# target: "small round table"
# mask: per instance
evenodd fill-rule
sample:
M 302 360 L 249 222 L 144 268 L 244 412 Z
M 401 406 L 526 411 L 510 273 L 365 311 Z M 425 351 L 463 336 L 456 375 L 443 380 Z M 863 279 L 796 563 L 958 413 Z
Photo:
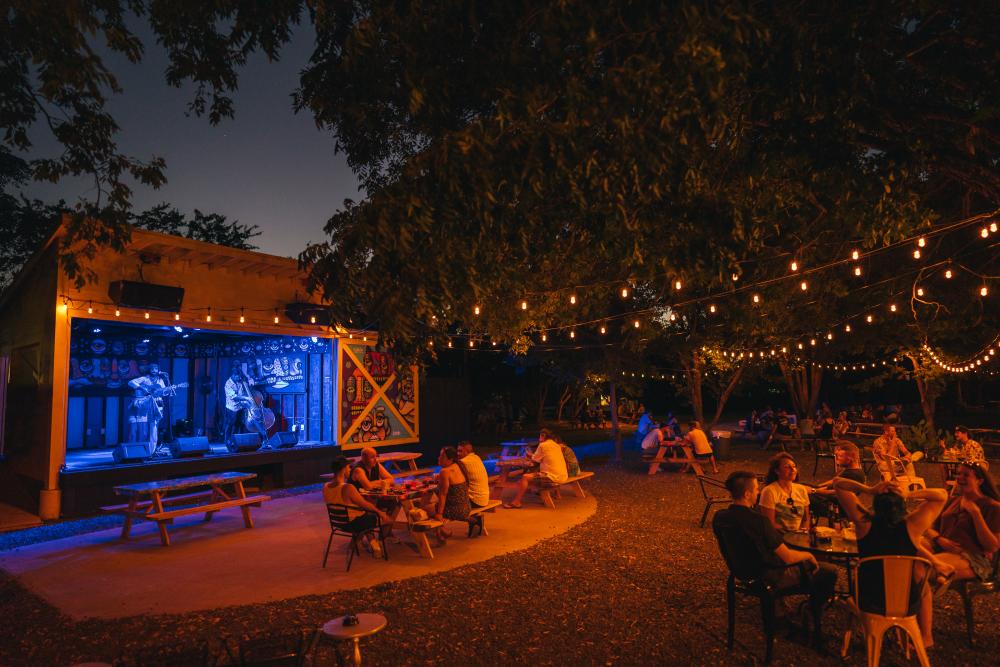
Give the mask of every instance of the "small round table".
M 790 548 L 811 553 L 821 560 L 844 566 L 846 570 L 848 589 L 848 596 L 853 598 L 854 592 L 853 569 L 859 554 L 857 540 L 838 534 L 832 535 L 826 540 L 819 541 L 814 545 L 810 544 L 809 532 L 795 531 L 783 534 L 782 538 L 784 543 Z
M 361 667 L 361 656 L 359 642 L 359 638 L 375 634 L 386 626 L 387 622 L 386 618 L 380 614 L 366 613 L 357 613 L 358 624 L 350 626 L 344 625 L 345 616 L 336 618 L 325 623 L 322 627 L 321 632 L 323 636 L 335 641 L 353 641 L 353 662 L 356 667 Z M 337 651 L 338 664 L 340 661 L 340 655 Z

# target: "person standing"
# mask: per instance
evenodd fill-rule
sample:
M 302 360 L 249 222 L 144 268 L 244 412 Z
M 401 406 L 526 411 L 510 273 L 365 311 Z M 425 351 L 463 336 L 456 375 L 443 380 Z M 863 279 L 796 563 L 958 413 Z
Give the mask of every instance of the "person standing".
M 158 362 L 149 364 L 146 374 L 137 377 L 128 382 L 128 386 L 134 391 L 134 396 L 129 408 L 130 412 L 129 416 L 130 432 L 129 438 L 131 442 L 140 442 L 144 440 L 148 443 L 149 456 L 153 456 L 156 450 L 158 442 L 158 425 L 163 416 L 163 396 L 169 383 L 166 373 L 160 372 Z
M 238 364 L 234 363 L 231 370 L 231 374 L 224 386 L 224 392 L 225 400 L 223 416 L 223 440 L 227 445 L 231 440 L 233 435 L 239 428 L 240 416 L 252 408 L 255 404 L 250 390 L 251 384 L 249 379 Z M 250 421 L 244 419 L 244 423 Z

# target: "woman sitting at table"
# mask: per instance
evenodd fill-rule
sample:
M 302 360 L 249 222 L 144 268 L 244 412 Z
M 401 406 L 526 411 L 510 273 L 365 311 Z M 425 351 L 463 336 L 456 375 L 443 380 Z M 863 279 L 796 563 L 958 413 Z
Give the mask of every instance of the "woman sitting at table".
M 809 526 L 809 493 L 807 487 L 797 483 L 798 469 L 792 456 L 785 451 L 771 458 L 767 475 L 765 479 L 766 486 L 761 491 L 758 508 L 763 515 L 768 518 L 778 531 L 783 532 L 799 530 Z
M 437 476 L 438 489 L 436 502 L 427 510 L 437 521 L 464 521 L 468 519 L 471 508 L 468 492 L 468 476 L 465 466 L 459 457 L 455 448 L 451 447 L 441 448 L 438 461 L 441 469 Z M 443 541 L 452 535 L 443 524 L 437 531 L 437 537 Z
M 376 527 L 377 518 L 382 521 L 383 532 L 382 538 L 386 535 L 392 520 L 389 515 L 361 496 L 358 490 L 354 485 L 347 483 L 348 472 L 351 468 L 347 459 L 339 456 L 333 463 L 334 478 L 323 486 L 323 496 L 325 504 L 339 504 L 348 506 L 348 516 L 351 521 L 348 525 L 348 531 L 359 531 Z
M 936 569 L 945 574 L 953 567 L 955 580 L 975 579 L 988 580 L 993 574 L 992 558 L 1000 546 L 1000 495 L 994 482 L 981 464 L 977 462 L 964 462 L 959 465 L 956 478 L 956 493 L 942 512 L 934 529 L 928 530 L 924 537 L 924 544 L 932 553 Z
M 905 490 L 895 481 L 883 481 L 870 486 L 845 478 L 834 478 L 833 483 L 837 498 L 847 517 L 855 524 L 860 557 L 885 556 L 925 556 L 919 547 L 922 537 L 939 515 L 947 499 L 947 493 L 942 489 L 923 489 L 906 494 Z M 859 602 L 862 609 L 884 612 L 884 582 L 882 566 L 872 567 L 867 565 L 858 570 Z M 932 596 L 929 587 L 919 588 L 915 586 L 911 589 L 910 608 L 919 607 L 916 613 L 924 644 L 928 648 L 933 645 L 932 630 Z M 860 505 L 857 494 L 868 493 L 873 495 L 872 510 L 868 511 Z M 912 513 L 907 513 L 906 499 L 923 501 Z M 915 578 L 923 578 L 925 566 L 917 566 L 914 571 Z

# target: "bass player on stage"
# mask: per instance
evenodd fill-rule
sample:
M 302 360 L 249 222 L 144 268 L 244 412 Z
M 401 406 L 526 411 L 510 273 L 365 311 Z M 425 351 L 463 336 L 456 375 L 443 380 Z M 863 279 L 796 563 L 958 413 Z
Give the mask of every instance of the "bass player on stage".
M 252 381 L 245 373 L 238 364 L 234 364 L 229 378 L 226 382 L 224 387 L 225 399 L 223 438 L 224 442 L 228 444 L 239 426 L 241 413 L 243 423 L 250 429 L 260 433 L 262 445 L 266 446 L 268 436 L 260 418 L 255 418 L 254 411 L 260 410 L 255 401 L 251 389 Z

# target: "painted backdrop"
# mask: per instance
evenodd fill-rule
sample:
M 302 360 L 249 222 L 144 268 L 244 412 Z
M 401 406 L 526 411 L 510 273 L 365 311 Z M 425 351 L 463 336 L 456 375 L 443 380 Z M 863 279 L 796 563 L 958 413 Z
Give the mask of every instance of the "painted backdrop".
M 399 367 L 390 353 L 376 351 L 374 345 L 358 341 L 339 339 L 337 343 L 338 374 L 337 395 L 339 435 L 338 441 L 343 449 L 356 449 L 362 447 L 417 442 L 419 438 L 419 423 L 417 407 L 418 387 L 416 367 Z

